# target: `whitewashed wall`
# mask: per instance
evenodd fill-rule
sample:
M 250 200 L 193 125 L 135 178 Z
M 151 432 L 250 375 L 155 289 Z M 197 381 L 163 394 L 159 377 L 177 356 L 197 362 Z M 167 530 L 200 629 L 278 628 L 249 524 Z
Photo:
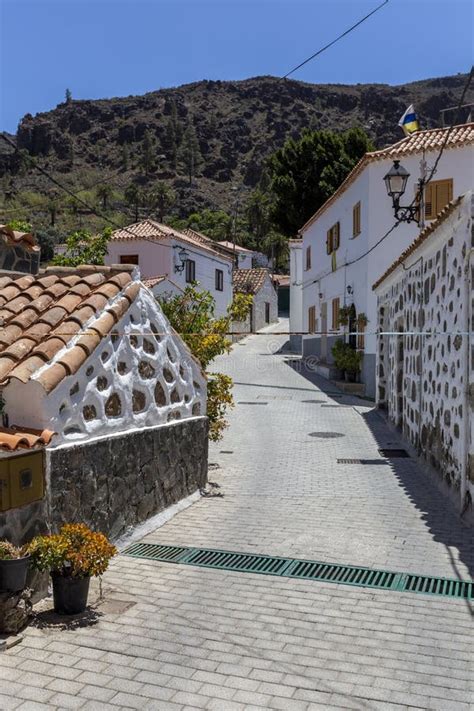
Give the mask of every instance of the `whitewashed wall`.
M 391 201 L 387 195 L 383 177 L 393 164 L 393 160 L 384 159 L 368 165 L 340 197 L 322 213 L 320 217 L 304 231 L 302 248 L 303 282 L 302 314 L 303 330 L 308 329 L 308 308 L 315 304 L 319 326 L 322 301 L 326 301 L 328 312 L 328 325 L 331 325 L 331 300 L 339 297 L 341 305 L 354 303 L 357 312 L 363 311 L 369 319 L 366 332 L 362 380 L 366 385 L 366 395 L 375 396 L 375 362 L 376 344 L 375 329 L 377 314 L 376 300 L 372 290 L 372 285 L 413 241 L 420 231 L 416 223 L 401 224 L 369 254 L 354 264 L 332 273 L 330 255 L 326 255 L 326 234 L 328 229 L 339 220 L 341 227 L 341 242 L 337 255 L 337 266 L 356 259 L 377 243 L 395 221 Z M 471 189 L 474 184 L 474 149 L 468 146 L 446 150 L 441 159 L 434 179 L 453 178 L 453 195 L 457 196 Z M 419 175 L 421 154 L 403 157 L 401 162 L 411 175 L 401 204 L 409 204 L 414 196 Z M 361 201 L 361 234 L 352 239 L 352 207 Z M 319 339 L 305 336 L 305 353 L 320 352 Z M 312 268 L 304 271 L 307 245 L 312 246 Z M 426 151 L 426 159 L 429 168 L 434 162 L 438 151 Z M 352 296 L 347 293 L 347 285 L 353 288 Z
M 162 424 L 171 421 L 206 414 L 206 381 L 199 366 L 182 341 L 172 330 L 151 292 L 143 286 L 136 299 L 114 329 L 117 334 L 106 337 L 75 374 L 67 377 L 47 396 L 35 379 L 25 384 L 12 380 L 3 392 L 10 421 L 18 425 L 51 429 L 59 434 L 53 439 L 53 446 L 66 442 L 84 441 L 96 436 Z M 52 362 L 61 358 L 63 351 L 59 351 Z M 69 343 L 68 348 L 74 345 L 80 334 Z
M 290 346 L 295 352 L 300 352 L 302 338 L 299 334 L 303 331 L 303 301 L 302 280 L 303 276 L 302 267 L 302 247 L 300 241 L 293 240 L 289 242 L 290 250 L 290 299 L 289 316 Z
M 474 299 L 472 273 L 466 273 L 467 258 L 474 245 L 471 197 L 469 193 L 454 213 L 441 224 L 416 251 L 407 258 L 407 271 L 400 267 L 377 288 L 379 325 L 382 331 L 389 334 L 402 331 L 408 335 L 401 336 L 385 335 L 379 338 L 377 358 L 377 381 L 378 405 L 386 408 L 389 419 L 401 428 L 404 434 L 434 469 L 438 469 L 456 497 L 461 508 L 466 504 L 466 492 L 474 500 L 474 371 L 470 362 L 474 363 L 474 342 L 469 343 L 467 334 L 469 301 Z M 469 476 L 467 465 L 469 454 L 473 467 Z M 415 335 L 419 332 L 432 335 Z

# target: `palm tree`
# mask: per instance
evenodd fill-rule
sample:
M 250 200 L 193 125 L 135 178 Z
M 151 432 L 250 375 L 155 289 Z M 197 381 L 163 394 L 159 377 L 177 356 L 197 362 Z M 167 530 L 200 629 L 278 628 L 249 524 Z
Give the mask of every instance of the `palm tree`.
M 163 223 L 166 211 L 173 205 L 176 200 L 176 194 L 165 182 L 159 181 L 151 188 L 148 194 L 147 204 L 150 209 L 157 208 L 160 222 Z
M 126 201 L 130 206 L 134 208 L 135 212 L 135 222 L 138 222 L 139 216 L 139 208 L 142 203 L 143 199 L 143 194 L 140 188 L 136 184 L 132 183 L 126 188 L 124 195 Z
M 98 199 L 102 201 L 102 206 L 103 210 L 107 210 L 108 204 L 109 199 L 113 196 L 113 190 L 112 186 L 106 183 L 104 183 L 97 186 L 96 191 L 96 195 Z

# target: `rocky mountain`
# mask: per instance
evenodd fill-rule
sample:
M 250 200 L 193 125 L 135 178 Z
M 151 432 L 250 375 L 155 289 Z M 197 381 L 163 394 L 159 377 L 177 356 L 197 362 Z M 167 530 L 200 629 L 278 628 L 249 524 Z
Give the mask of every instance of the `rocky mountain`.
M 59 179 L 74 190 L 87 188 L 107 174 L 117 191 L 123 190 L 133 179 L 146 185 L 160 179 L 167 181 L 179 195 L 175 211 L 181 215 L 205 207 L 231 209 L 235 199 L 234 185 L 249 192 L 259 181 L 266 158 L 290 136 L 297 137 L 305 127 L 341 130 L 358 125 L 368 132 L 378 148 L 404 137 L 396 123 L 409 104 L 414 103 L 424 128 L 442 125 L 440 110 L 457 104 L 466 76 L 461 74 L 396 86 L 376 84 L 340 85 L 317 85 L 267 76 L 238 81 L 204 81 L 136 96 L 98 100 L 72 100 L 44 113 L 23 116 L 14 139 L 18 148 L 32 156 Z M 14 192 L 26 190 L 44 193 L 52 190 L 48 180 L 26 165 L 13 150 L 0 141 L 0 174 Z M 199 147 L 195 162 L 195 177 L 190 187 L 181 153 L 190 125 Z M 153 154 L 152 164 L 145 171 L 143 161 L 146 139 Z M 466 102 L 474 100 L 474 89 Z

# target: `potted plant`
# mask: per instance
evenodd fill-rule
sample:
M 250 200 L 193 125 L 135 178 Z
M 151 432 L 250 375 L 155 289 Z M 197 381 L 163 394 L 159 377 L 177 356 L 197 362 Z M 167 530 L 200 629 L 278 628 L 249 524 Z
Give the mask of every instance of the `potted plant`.
M 343 359 L 346 381 L 351 382 L 356 382 L 361 369 L 362 353 L 352 348 L 346 343 L 347 347 L 343 355 Z
M 77 614 L 84 611 L 86 607 L 90 580 L 90 576 L 101 576 L 105 571 L 111 558 L 116 554 L 117 550 L 108 540 L 104 534 L 91 531 L 85 524 L 66 524 L 61 527 L 59 533 L 45 536 L 37 536 L 28 547 L 32 566 L 39 571 L 49 571 L 52 577 L 54 609 L 58 614 Z
M 348 325 L 349 321 L 351 308 L 347 306 L 344 306 L 339 308 L 338 317 L 338 322 L 339 326 L 343 326 L 344 327 Z
M 343 378 L 344 376 L 344 354 L 347 346 L 342 339 L 338 339 L 332 347 L 331 350 L 333 357 L 335 366 L 341 371 Z
M 22 591 L 25 587 L 30 557 L 24 547 L 17 547 L 3 539 L 0 543 L 0 592 L 17 592 Z
M 359 328 L 364 328 L 366 327 L 368 323 L 368 319 L 365 313 L 364 312 L 360 312 L 357 316 L 357 324 Z

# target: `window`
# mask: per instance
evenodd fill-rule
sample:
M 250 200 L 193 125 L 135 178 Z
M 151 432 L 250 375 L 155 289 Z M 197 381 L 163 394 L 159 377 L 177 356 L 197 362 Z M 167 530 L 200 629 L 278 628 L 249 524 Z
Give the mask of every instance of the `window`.
M 451 179 L 432 181 L 425 187 L 425 219 L 430 220 L 435 219 L 436 217 L 453 198 L 453 180 Z
M 316 331 L 316 308 L 315 306 L 311 306 L 308 310 L 308 332 L 311 333 L 315 333 Z
M 139 258 L 137 254 L 133 254 L 129 255 L 120 255 L 119 260 L 120 258 L 120 264 L 131 264 L 138 265 L 139 263 Z
M 223 291 L 223 271 L 219 269 L 215 269 L 215 289 L 218 291 Z
M 353 238 L 359 235 L 361 231 L 361 205 L 360 201 L 354 205 L 353 210 Z
M 195 261 L 187 258 L 186 263 L 185 274 L 185 278 L 187 283 L 190 283 L 195 281 Z
M 336 222 L 327 232 L 327 237 L 326 241 L 327 253 L 328 255 L 332 253 L 338 249 L 340 245 L 340 222 Z
M 365 347 L 365 325 L 359 324 L 358 323 L 357 332 L 357 350 L 361 350 L 363 351 Z
M 308 246 L 306 249 L 306 270 L 312 269 L 311 268 L 311 246 Z
M 270 323 L 270 304 L 269 302 L 265 302 L 265 321 L 266 323 Z
M 339 318 L 340 302 L 340 298 L 336 298 L 332 300 L 332 330 L 338 330 L 339 328 Z

